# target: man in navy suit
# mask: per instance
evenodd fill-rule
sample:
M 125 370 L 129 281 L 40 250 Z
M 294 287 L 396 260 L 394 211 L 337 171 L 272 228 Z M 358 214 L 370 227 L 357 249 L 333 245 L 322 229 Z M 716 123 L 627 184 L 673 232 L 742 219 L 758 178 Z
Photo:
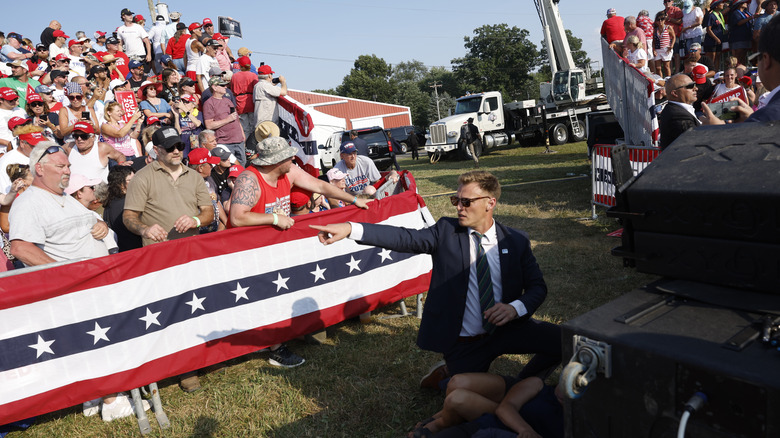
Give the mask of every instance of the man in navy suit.
M 485 171 L 473 171 L 460 175 L 457 195 L 450 198 L 457 211 L 457 218 L 441 218 L 433 227 L 417 230 L 383 225 L 350 223 L 311 227 L 320 230 L 319 240 L 327 245 L 347 237 L 362 243 L 404 252 L 427 253 L 432 256 L 433 268 L 430 286 L 416 344 L 424 349 L 443 353 L 449 375 L 467 372 L 486 372 L 494 359 L 504 354 L 537 354 L 524 368 L 521 378 L 542 373 L 558 365 L 561 360 L 561 335 L 559 326 L 530 318 L 546 298 L 547 288 L 530 246 L 527 234 L 500 224 L 492 218 L 502 189 L 496 177 Z M 494 305 L 486 306 L 479 301 L 485 286 L 478 283 L 478 277 L 490 279 Z M 484 263 L 478 267 L 478 260 L 486 260 L 489 267 L 485 276 Z M 420 382 L 425 386 L 437 387 L 436 382 Z
M 762 99 L 767 103 L 755 112 L 746 104 L 739 99 L 739 106 L 733 109 L 739 114 L 737 121 L 756 122 L 780 121 L 780 44 L 776 44 L 780 37 L 780 15 L 777 15 L 766 25 L 762 29 L 758 46 L 759 55 L 757 59 L 758 73 L 765 88 L 771 92 Z M 713 116 L 709 109 L 702 106 L 704 114 L 703 123 L 711 125 L 726 123 Z

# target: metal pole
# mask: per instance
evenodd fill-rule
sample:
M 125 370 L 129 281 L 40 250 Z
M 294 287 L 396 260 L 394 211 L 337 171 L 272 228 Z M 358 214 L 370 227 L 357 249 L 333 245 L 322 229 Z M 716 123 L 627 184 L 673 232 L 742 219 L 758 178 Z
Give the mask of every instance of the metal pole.
M 150 13 L 150 22 L 154 24 L 156 16 L 157 15 L 155 6 L 153 0 L 148 0 L 148 5 Z
M 429 87 L 434 88 L 436 105 L 437 107 L 437 120 L 440 120 L 441 118 L 439 102 L 438 93 L 437 91 L 441 84 L 434 83 Z

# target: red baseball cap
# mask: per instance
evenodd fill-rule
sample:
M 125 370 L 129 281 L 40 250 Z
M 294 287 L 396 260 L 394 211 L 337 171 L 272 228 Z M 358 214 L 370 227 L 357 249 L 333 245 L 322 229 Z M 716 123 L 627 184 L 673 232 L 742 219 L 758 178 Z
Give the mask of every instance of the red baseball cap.
M 6 87 L 0 87 L 0 99 L 11 101 L 16 99 L 20 97 L 18 95 L 12 88 Z
M 229 168 L 229 173 L 228 177 L 233 177 L 237 178 L 245 169 L 244 167 L 239 164 L 235 164 Z
M 58 37 L 63 37 L 67 39 L 68 39 L 71 37 L 67 35 L 61 30 L 55 30 L 52 34 L 55 38 Z
M 700 65 L 696 65 L 692 70 L 692 75 L 695 83 L 699 85 L 704 84 L 707 80 L 706 75 L 708 71 L 707 67 Z
M 738 81 L 744 85 L 744 86 L 749 87 L 752 85 L 752 79 L 748 76 L 744 76 L 740 78 L 739 79 Z
M 28 104 L 34 102 L 42 102 L 42 99 L 40 95 L 36 93 L 31 93 L 26 95 L 26 100 Z
M 135 15 L 134 20 L 135 23 L 142 21 L 144 21 L 144 17 L 142 15 L 138 14 L 139 15 Z
M 24 141 L 34 146 L 38 144 L 41 140 L 42 141 L 47 139 L 39 132 L 31 132 L 33 133 L 28 133 L 20 135 L 19 139 Z
M 60 53 L 53 59 L 58 60 L 69 60 L 70 58 L 66 55 L 64 53 Z
M 151 116 L 146 119 L 146 123 L 147 125 L 151 125 L 157 123 L 161 123 L 158 117 L 154 116 Z
M 90 134 L 94 134 L 94 129 L 91 123 L 88 123 L 84 121 L 79 121 L 74 124 L 73 132 L 74 131 L 79 131 Z
M 273 74 L 275 73 L 269 65 L 263 65 L 258 68 L 258 73 L 261 74 L 265 75 L 269 74 Z
M 74 45 L 81 45 L 85 42 L 77 40 L 71 40 L 68 42 L 68 46 L 69 48 L 73 46 Z
M 26 118 L 15 116 L 17 117 L 13 117 L 8 120 L 8 130 L 13 131 L 16 127 L 24 125 L 32 122 L 32 119 L 28 118 Z
M 220 33 L 216 33 L 213 35 L 213 39 L 218 40 L 224 40 L 228 39 L 228 38 L 224 36 Z
M 197 100 L 193 95 L 187 94 L 183 94 L 180 96 L 181 100 L 186 101 L 191 103 L 195 103 Z
M 209 25 L 213 25 L 213 23 L 211 19 L 209 18 L 204 18 L 203 21 L 202 25 L 204 26 Z
M 296 208 L 300 208 L 304 206 L 309 202 L 310 198 L 305 194 L 299 191 L 293 190 L 290 196 L 290 203 L 292 207 Z
M 200 148 L 196 148 L 191 150 L 188 156 L 188 158 L 190 165 L 198 165 L 207 163 L 212 164 L 219 164 L 221 160 L 217 157 L 213 157 L 210 153 L 208 149 L 202 147 Z
M 196 29 L 198 29 L 202 27 L 203 26 L 199 23 L 193 23 L 189 25 L 188 30 L 191 32 Z
M 243 57 L 239 57 L 237 61 L 238 61 L 239 66 L 247 66 L 251 65 L 251 59 L 247 56 L 241 56 Z

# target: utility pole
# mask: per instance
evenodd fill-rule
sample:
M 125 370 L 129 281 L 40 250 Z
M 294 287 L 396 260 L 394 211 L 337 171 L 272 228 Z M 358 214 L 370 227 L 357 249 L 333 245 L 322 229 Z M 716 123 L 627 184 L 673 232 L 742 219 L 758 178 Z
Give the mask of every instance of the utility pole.
M 430 87 L 434 89 L 435 94 L 435 98 L 437 109 L 437 120 L 440 120 L 441 118 L 439 102 L 438 93 L 438 88 L 442 86 L 442 84 L 437 84 L 435 81 Z

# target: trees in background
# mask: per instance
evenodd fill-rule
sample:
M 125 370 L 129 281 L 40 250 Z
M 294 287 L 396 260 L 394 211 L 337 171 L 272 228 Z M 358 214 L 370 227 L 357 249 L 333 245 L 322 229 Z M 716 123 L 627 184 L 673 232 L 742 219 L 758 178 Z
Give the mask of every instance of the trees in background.
M 424 127 L 438 119 L 437 104 L 442 117 L 447 116 L 455 107 L 455 97 L 468 93 L 494 90 L 502 92 L 505 101 L 535 99 L 539 98 L 539 82 L 550 81 L 550 70 L 544 45 L 540 51 L 534 43 L 529 40 L 527 30 L 505 24 L 483 25 L 474 30 L 474 35 L 464 37 L 465 56 L 451 60 L 452 71 L 443 66 L 427 66 L 420 60 L 411 60 L 392 65 L 373 54 L 359 56 L 349 73 L 335 89 L 313 91 L 373 101 L 391 103 L 410 107 L 414 125 Z M 590 60 L 582 47 L 582 40 L 565 30 L 576 65 L 581 66 L 589 64 Z

